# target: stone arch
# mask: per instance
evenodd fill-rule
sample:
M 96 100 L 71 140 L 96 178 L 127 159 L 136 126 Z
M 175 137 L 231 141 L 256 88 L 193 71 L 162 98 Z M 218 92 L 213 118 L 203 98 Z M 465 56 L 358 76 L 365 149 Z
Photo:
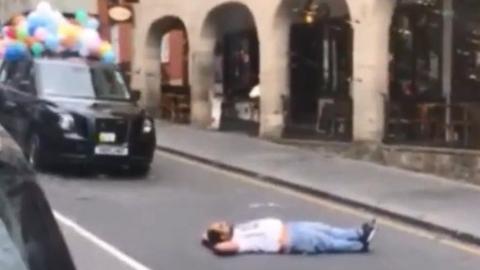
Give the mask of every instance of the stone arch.
M 187 29 L 182 19 L 176 16 L 167 15 L 156 20 L 149 26 L 145 42 L 145 49 L 144 62 L 145 74 L 147 79 L 146 84 L 147 92 L 152 93 L 157 97 L 158 96 L 155 115 L 175 121 L 186 122 L 190 121 L 190 107 L 191 100 L 189 76 L 188 77 L 189 61 L 189 41 Z
M 248 6 L 239 2 L 226 2 L 215 7 L 208 12 L 202 25 L 200 35 L 200 51 L 194 56 L 199 74 L 200 88 L 205 91 L 211 107 L 211 124 L 217 128 L 222 119 L 220 128 L 240 130 L 246 130 L 258 134 L 259 114 L 259 100 L 255 98 L 250 98 L 249 95 L 252 89 L 259 84 L 260 57 L 259 42 L 255 18 Z M 221 119 L 217 113 L 221 105 L 228 110 L 222 110 Z M 242 105 L 244 113 L 237 112 Z
M 353 103 L 351 96 L 351 84 L 353 73 L 353 32 L 349 2 L 345 0 L 282 0 L 276 12 L 274 27 L 282 36 L 283 42 L 279 45 L 279 49 L 284 52 L 288 62 L 285 66 L 287 77 L 285 84 L 283 103 L 284 117 L 284 136 L 321 138 L 330 137 L 343 140 L 349 140 L 352 136 Z

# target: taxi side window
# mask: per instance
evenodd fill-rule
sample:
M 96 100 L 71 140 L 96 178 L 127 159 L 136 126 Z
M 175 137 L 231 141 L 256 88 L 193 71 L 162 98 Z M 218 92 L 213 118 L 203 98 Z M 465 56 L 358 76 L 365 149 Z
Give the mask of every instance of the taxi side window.
M 33 70 L 30 62 L 26 61 L 22 61 L 20 62 L 10 62 L 6 67 L 6 82 L 12 86 L 23 92 L 32 93 L 34 92 L 34 83 L 32 75 Z

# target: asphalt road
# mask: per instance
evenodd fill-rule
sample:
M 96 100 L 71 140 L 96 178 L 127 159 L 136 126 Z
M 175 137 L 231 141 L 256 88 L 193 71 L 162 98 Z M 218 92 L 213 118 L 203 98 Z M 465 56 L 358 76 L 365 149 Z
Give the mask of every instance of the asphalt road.
M 425 232 L 388 221 L 380 221 L 379 231 L 375 239 L 372 252 L 368 254 L 326 255 L 315 256 L 263 255 L 253 255 L 223 258 L 216 257 L 199 244 L 200 235 L 210 221 L 224 217 L 235 222 L 266 216 L 276 216 L 290 220 L 318 220 L 341 226 L 357 225 L 366 220 L 368 215 L 265 185 L 260 185 L 245 178 L 213 169 L 166 155 L 157 154 L 153 169 L 147 178 L 136 178 L 122 175 L 110 176 L 95 174 L 88 175 L 42 174 L 39 179 L 54 209 L 123 254 L 150 269 L 210 270 L 219 269 L 267 269 L 284 270 L 299 269 L 354 269 L 358 270 L 413 269 L 477 269 L 480 264 L 480 250 L 429 235 Z M 81 270 L 138 269 L 119 259 L 70 227 L 62 225 L 77 264 Z

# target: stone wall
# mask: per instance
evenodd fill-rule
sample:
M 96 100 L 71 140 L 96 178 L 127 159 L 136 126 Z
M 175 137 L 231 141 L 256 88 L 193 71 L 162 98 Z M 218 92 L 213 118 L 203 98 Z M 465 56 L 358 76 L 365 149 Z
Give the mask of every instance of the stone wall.
M 314 141 L 286 140 L 276 140 L 275 142 L 291 145 L 306 149 L 341 157 L 365 161 L 408 170 L 418 172 L 436 175 L 458 181 L 462 181 L 480 185 L 480 151 L 461 149 L 433 148 L 429 147 L 409 146 L 397 146 L 381 144 L 324 142 Z

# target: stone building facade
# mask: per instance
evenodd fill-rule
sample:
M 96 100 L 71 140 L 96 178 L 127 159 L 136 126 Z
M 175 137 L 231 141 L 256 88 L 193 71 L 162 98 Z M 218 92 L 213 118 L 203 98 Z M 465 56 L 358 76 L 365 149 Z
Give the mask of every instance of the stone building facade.
M 273 138 L 280 137 L 285 127 L 285 103 L 281 101 L 289 96 L 289 32 L 297 11 L 317 1 L 289 0 L 270 0 L 266 1 L 244 0 L 235 1 L 215 0 L 196 1 L 176 0 L 141 0 L 138 4 L 134 4 L 136 21 L 135 26 L 133 77 L 133 87 L 145 90 L 144 100 L 147 107 L 155 111 L 160 96 L 159 47 L 162 36 L 179 25 L 184 28 L 188 38 L 189 50 L 188 55 L 191 98 L 191 122 L 195 125 L 207 127 L 211 120 L 212 103 L 209 94 L 215 83 L 214 64 L 215 42 L 219 34 L 229 27 L 255 29 L 259 46 L 259 68 L 258 75 L 261 92 L 260 105 L 259 136 Z M 333 13 L 346 14 L 349 18 L 348 22 L 353 30 L 351 88 L 350 93 L 353 104 L 353 140 L 381 142 L 384 131 L 384 98 L 388 88 L 389 41 L 390 24 L 396 2 L 395 0 L 325 0 L 320 4 L 326 4 Z

